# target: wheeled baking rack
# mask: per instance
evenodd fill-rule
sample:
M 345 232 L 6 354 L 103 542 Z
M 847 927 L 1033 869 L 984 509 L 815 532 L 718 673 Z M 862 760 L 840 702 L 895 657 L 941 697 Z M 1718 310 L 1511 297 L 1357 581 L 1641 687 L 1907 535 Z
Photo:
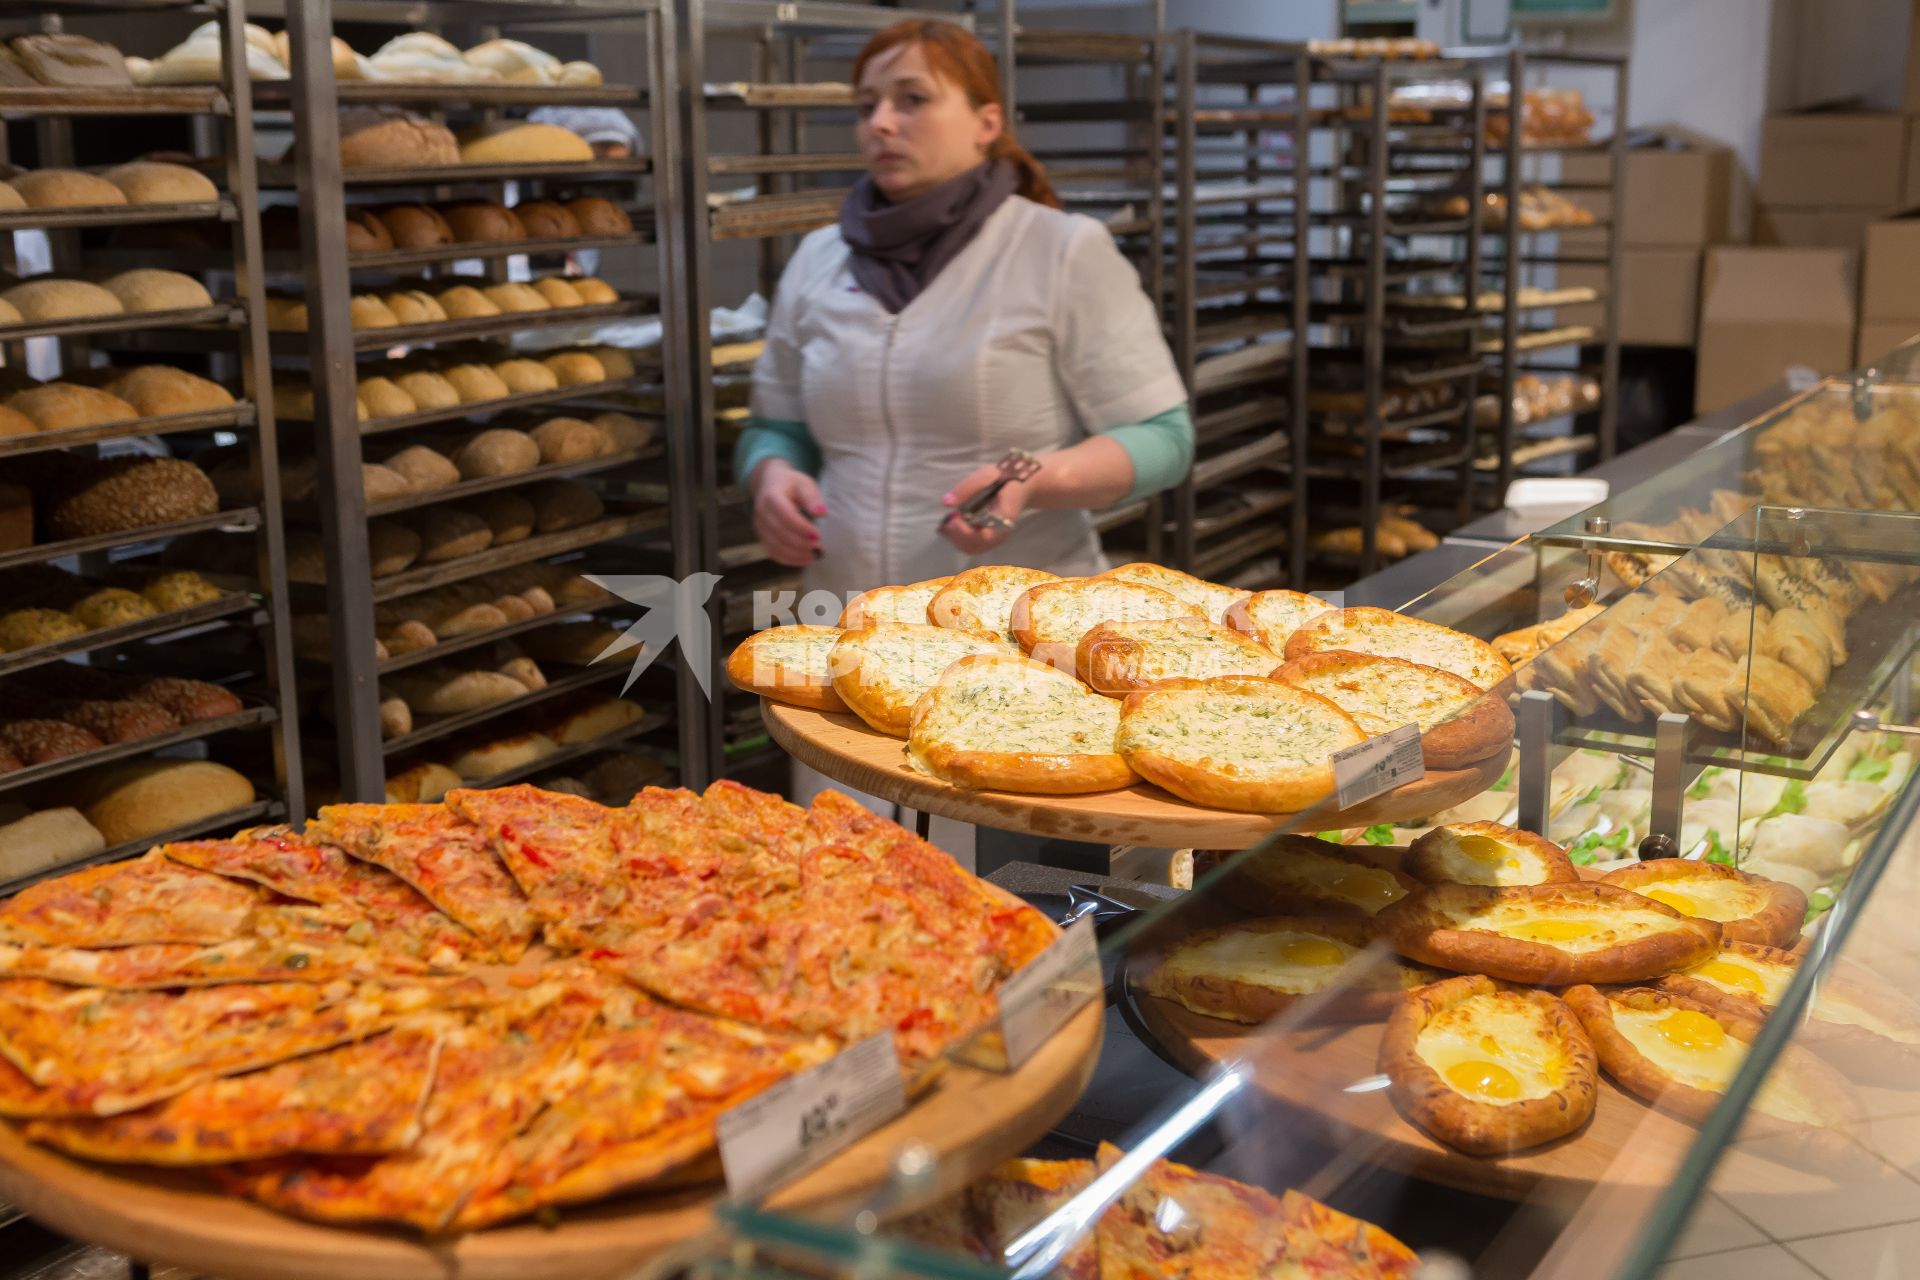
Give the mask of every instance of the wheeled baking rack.
M 87 368 L 94 352 L 114 354 L 120 367 L 145 362 L 144 353 L 204 352 L 203 373 L 237 391 L 232 407 L 0 438 L 0 476 L 24 474 L 60 455 L 157 451 L 132 442 L 158 438 L 174 456 L 207 459 L 215 448 L 239 446 L 249 475 L 243 500 L 205 517 L 0 551 L 0 571 L 63 564 L 97 585 L 134 585 L 120 576 L 150 569 L 202 569 L 187 549 L 240 545 L 224 573 L 206 572 L 222 593 L 214 600 L 0 655 L 0 719 L 20 714 L 11 695 L 32 689 L 61 663 L 132 676 L 186 676 L 218 683 L 240 696 L 241 711 L 0 775 L 0 807 L 70 804 L 96 766 L 154 757 L 210 759 L 236 767 L 256 785 L 253 803 L 0 884 L 0 893 L 83 864 L 131 856 L 152 844 L 299 814 L 304 806 L 287 599 L 280 476 L 268 373 L 254 157 L 254 104 L 248 80 L 227 75 L 220 83 L 158 87 L 0 87 L 0 117 L 34 123 L 37 168 L 73 168 L 78 131 L 93 155 L 114 120 L 165 126 L 176 147 L 197 154 L 221 190 L 213 203 L 18 210 L 0 214 L 2 266 L 16 268 L 14 231 L 46 233 L 54 275 L 101 275 L 120 268 L 105 237 L 130 227 L 217 231 L 225 249 L 202 255 L 162 248 L 139 251 L 137 265 L 179 269 L 200 278 L 217 301 L 213 308 L 5 326 L 0 333 L 6 365 L 25 369 L 30 339 L 56 347 L 62 376 Z M 0 15 L 4 35 L 70 30 L 112 41 L 116 22 L 136 13 L 193 22 L 215 15 L 228 68 L 243 64 L 245 3 L 207 5 L 178 0 L 35 0 Z
M 1172 563 L 1199 576 L 1253 589 L 1301 583 L 1304 571 L 1309 299 L 1308 260 L 1310 185 L 1307 115 L 1309 61 L 1300 45 L 1182 31 L 1171 35 L 1167 122 L 1172 138 L 1165 171 L 1174 202 L 1168 243 L 1167 323 L 1174 355 L 1190 396 L 1196 431 L 1195 462 L 1190 476 L 1172 492 L 1167 526 L 1173 539 Z
M 1510 105 L 1501 113 L 1510 122 L 1501 144 L 1488 146 L 1489 188 L 1502 193 L 1508 213 L 1504 226 L 1484 225 L 1481 234 L 1494 251 L 1483 263 L 1488 285 L 1502 300 L 1485 337 L 1491 386 L 1498 396 L 1498 418 L 1491 449 L 1481 448 L 1475 472 L 1495 483 L 1480 505 L 1498 507 L 1516 473 L 1554 461 L 1560 466 L 1612 459 L 1617 445 L 1619 365 L 1618 295 L 1623 247 L 1618 217 L 1625 166 L 1627 66 L 1625 56 L 1513 50 L 1503 56 Z M 1610 132 L 1601 141 L 1530 140 L 1528 90 L 1555 80 L 1606 88 Z M 1598 381 L 1599 401 L 1578 400 L 1572 413 L 1518 423 L 1515 401 L 1515 380 L 1525 373 Z M 1535 187 L 1570 193 L 1577 203 L 1601 203 L 1606 211 L 1579 229 L 1523 229 L 1517 216 L 1522 192 Z M 1598 275 L 1598 288 L 1571 291 L 1595 294 L 1599 323 L 1575 322 L 1554 314 L 1555 304 L 1528 306 L 1520 296 L 1524 287 L 1566 287 L 1569 266 L 1583 279 Z M 1570 177 L 1562 170 L 1570 157 L 1604 160 L 1605 175 Z M 1572 418 L 1591 413 L 1598 419 L 1594 436 L 1577 433 Z
M 1311 369 L 1307 399 L 1307 480 L 1312 492 L 1308 554 L 1323 585 L 1373 573 L 1381 563 L 1379 521 L 1397 503 L 1439 485 L 1442 496 L 1423 500 L 1456 525 L 1470 515 L 1473 406 L 1483 362 L 1479 351 L 1484 100 L 1478 67 L 1461 59 L 1313 56 L 1311 62 L 1313 132 L 1317 139 L 1314 172 L 1328 198 L 1313 208 Z M 1325 536 L 1334 526 L 1358 526 L 1358 549 L 1329 547 Z M 1434 85 L 1461 85 L 1464 93 L 1442 101 L 1420 92 Z
M 657 280 L 670 293 L 675 259 L 674 96 L 649 87 L 672 84 L 672 11 L 649 0 L 482 0 L 478 3 L 323 0 L 280 4 L 296 54 L 291 80 L 264 92 L 290 114 L 300 163 L 268 166 L 262 184 L 299 199 L 302 255 L 285 268 L 302 279 L 311 322 L 307 335 L 277 335 L 277 350 L 312 373 L 320 501 L 292 515 L 320 527 L 329 585 L 297 584 L 302 604 L 329 617 L 329 654 L 307 668 L 315 695 L 334 701 L 328 752 L 338 759 L 338 794 L 351 800 L 380 801 L 389 772 L 538 724 L 570 692 L 619 693 L 629 662 L 615 659 L 549 677 L 547 687 L 475 711 L 418 719 L 408 732 L 383 739 L 379 711 L 381 678 L 572 618 L 628 623 L 647 607 L 612 595 L 382 660 L 374 651 L 376 606 L 522 564 L 562 564 L 574 572 L 686 576 L 699 566 L 694 475 L 683 446 L 682 365 L 674 323 L 632 376 L 358 424 L 354 396 L 362 361 L 425 347 L 519 335 L 527 348 L 556 333 L 588 346 L 605 323 L 673 310 L 666 301 L 631 292 L 613 304 L 373 330 L 353 330 L 348 312 L 355 282 L 417 271 L 446 284 L 456 262 L 480 260 L 486 284 L 506 281 L 511 256 L 557 271 L 567 252 L 596 248 L 618 280 Z M 647 114 L 648 155 L 557 163 L 342 170 L 337 107 L 357 104 L 403 106 L 441 121 L 491 121 L 520 106 L 595 106 Z M 663 423 L 657 444 L 621 454 L 460 484 L 368 508 L 359 479 L 361 464 L 451 423 L 532 426 L 520 411 L 582 412 L 644 405 Z M 535 40 L 630 37 L 645 47 L 592 87 L 335 81 L 330 41 L 339 20 L 469 35 L 474 43 L 508 30 Z M 349 258 L 344 220 L 349 203 L 483 196 L 500 202 L 510 183 L 527 190 L 604 192 L 630 211 L 634 234 L 553 242 L 484 242 Z M 560 476 L 587 478 L 606 503 L 605 516 L 586 524 L 379 577 L 369 577 L 369 521 Z M 480 787 L 557 772 L 561 766 L 677 728 L 678 743 L 658 744 L 665 754 L 698 761 L 704 750 L 699 717 L 682 714 L 700 698 L 693 671 L 681 664 L 644 676 L 639 696 L 656 710 L 639 721 L 494 777 L 464 779 Z M 320 744 L 326 717 L 312 716 L 309 734 Z M 644 544 L 664 531 L 660 555 Z M 496 359 L 529 352 L 500 347 Z

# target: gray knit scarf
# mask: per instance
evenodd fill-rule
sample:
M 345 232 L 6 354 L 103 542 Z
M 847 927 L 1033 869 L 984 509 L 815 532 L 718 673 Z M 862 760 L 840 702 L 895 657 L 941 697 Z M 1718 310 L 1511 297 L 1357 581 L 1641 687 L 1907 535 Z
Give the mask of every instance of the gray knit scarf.
M 987 219 L 1018 187 L 1018 172 L 1007 160 L 987 161 L 918 196 L 896 203 L 886 200 L 869 175 L 862 176 L 843 201 L 838 224 L 851 250 L 851 269 L 856 281 L 890 313 L 898 314 L 967 246 Z

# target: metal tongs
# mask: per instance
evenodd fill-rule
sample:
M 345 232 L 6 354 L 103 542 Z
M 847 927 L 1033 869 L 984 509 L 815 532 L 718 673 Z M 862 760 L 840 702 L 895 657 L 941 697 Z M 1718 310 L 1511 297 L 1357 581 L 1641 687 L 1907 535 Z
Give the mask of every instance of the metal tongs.
M 1027 481 L 1043 466 L 1037 457 L 1024 450 L 1015 448 L 1008 451 L 999 462 L 1000 477 L 955 509 L 953 514 L 975 529 L 1010 530 L 1013 522 L 986 509 L 1009 483 Z

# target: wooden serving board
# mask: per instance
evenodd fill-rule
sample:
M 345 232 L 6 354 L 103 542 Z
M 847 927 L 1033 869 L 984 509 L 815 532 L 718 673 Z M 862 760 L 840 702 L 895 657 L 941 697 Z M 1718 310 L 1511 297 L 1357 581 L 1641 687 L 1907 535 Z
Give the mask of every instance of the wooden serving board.
M 875 731 L 854 715 L 819 712 L 762 699 L 763 717 L 774 740 L 802 763 L 852 788 L 925 812 L 982 826 L 1090 842 L 1183 848 L 1234 849 L 1252 846 L 1276 833 L 1296 830 L 1300 815 L 1241 813 L 1195 806 L 1145 782 L 1120 790 L 1073 797 L 962 789 L 916 771 L 907 764 L 903 741 Z M 1461 803 L 1491 786 L 1505 769 L 1509 752 L 1503 751 L 1465 770 L 1429 771 L 1424 778 L 1348 810 L 1315 810 L 1309 819 L 1314 830 L 1365 826 L 1428 816 Z
M 721 1188 L 713 1183 L 656 1195 L 617 1197 L 564 1211 L 553 1228 L 529 1222 L 433 1241 L 401 1229 L 359 1229 L 306 1222 L 220 1193 L 198 1173 L 81 1162 L 25 1141 L 11 1125 L 0 1124 L 0 1196 L 64 1234 L 128 1254 L 142 1262 L 170 1264 L 229 1280 L 438 1280 L 589 1280 L 614 1276 L 709 1229 Z M 1103 1030 L 1104 1008 L 1096 1004 L 1082 1009 L 1018 1071 L 1003 1075 L 951 1063 L 932 1089 L 900 1117 L 818 1167 L 769 1200 L 774 1209 L 843 1218 L 887 1180 L 895 1153 L 908 1141 L 924 1142 L 938 1154 L 934 1184 L 900 1210 L 910 1210 L 950 1194 L 1040 1138 L 1079 1099 L 1094 1071 Z

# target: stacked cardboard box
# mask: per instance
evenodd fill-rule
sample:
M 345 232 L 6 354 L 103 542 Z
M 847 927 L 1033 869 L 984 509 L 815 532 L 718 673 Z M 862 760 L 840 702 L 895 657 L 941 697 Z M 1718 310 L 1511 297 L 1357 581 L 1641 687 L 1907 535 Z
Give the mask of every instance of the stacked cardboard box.
M 1836 247 L 1859 253 L 1868 224 L 1902 205 L 1906 187 L 1910 120 L 1898 114 L 1818 109 L 1770 116 L 1764 124 L 1754 232 L 1755 244 L 1794 247 Z
M 1867 230 L 1862 271 L 1860 306 L 1861 317 L 1855 359 L 1856 366 L 1873 363 L 1920 331 L 1920 214 L 1911 213 L 1872 224 Z
M 1618 201 L 1608 193 L 1570 192 L 1570 196 L 1601 218 L 1616 216 L 1623 245 L 1618 317 L 1619 339 L 1623 344 L 1690 347 L 1695 343 L 1702 261 L 1706 249 L 1729 239 L 1731 193 L 1737 169 L 1731 149 L 1713 139 L 1675 125 L 1635 132 L 1630 141 Z M 1606 157 L 1570 156 L 1563 162 L 1562 179 L 1572 183 L 1604 182 L 1607 171 Z M 1580 231 L 1562 237 L 1566 252 L 1605 255 L 1605 231 Z M 1571 265 L 1560 272 L 1564 285 L 1605 287 L 1604 267 Z M 1600 306 L 1563 309 L 1562 323 L 1600 325 L 1604 318 Z
M 1803 366 L 1824 374 L 1850 368 L 1855 336 L 1854 254 L 1839 248 L 1723 247 L 1708 251 L 1703 276 L 1695 408 L 1701 414 L 1712 412 L 1781 381 L 1791 367 Z

